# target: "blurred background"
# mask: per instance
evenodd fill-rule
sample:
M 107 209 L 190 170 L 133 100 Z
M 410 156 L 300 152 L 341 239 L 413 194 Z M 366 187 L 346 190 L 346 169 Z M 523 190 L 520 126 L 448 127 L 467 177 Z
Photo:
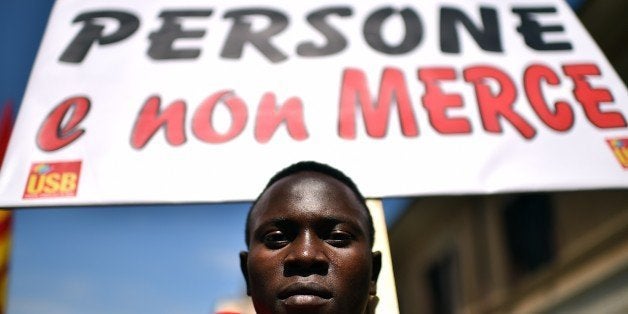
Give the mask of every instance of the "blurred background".
M 551 313 L 628 313 L 628 190 L 616 190 L 479 196 L 429 197 L 410 199 L 388 199 L 384 201 L 401 313 L 490 313 L 494 312 Z M 0 217 L 0 248 L 7 252 L 10 246 L 10 260 L 0 259 L 0 274 L 8 288 L 4 290 L 5 313 L 215 313 L 220 305 L 244 296 L 244 284 L 239 271 L 238 252 L 244 249 L 243 223 L 249 203 L 231 203 L 216 205 L 186 205 L 48 208 L 18 210 Z M 17 111 L 53 1 L 47 0 L 30 1 L 2 0 L 0 4 L 0 102 L 11 105 L 13 118 Z M 625 82 L 628 76 L 628 0 L 575 0 L 568 2 Z

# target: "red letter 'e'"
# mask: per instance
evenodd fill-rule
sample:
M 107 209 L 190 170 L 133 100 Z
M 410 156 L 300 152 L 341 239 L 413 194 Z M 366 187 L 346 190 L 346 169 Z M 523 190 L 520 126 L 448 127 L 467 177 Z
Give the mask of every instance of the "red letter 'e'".
M 86 130 L 77 128 L 79 123 L 85 118 L 90 108 L 90 102 L 88 98 L 84 97 L 73 97 L 64 101 L 50 112 L 42 124 L 37 135 L 37 144 L 40 149 L 44 151 L 54 151 L 66 146 L 80 137 Z M 68 113 L 71 116 L 66 120 Z M 64 120 L 68 121 L 62 126 Z
M 625 118 L 618 112 L 602 112 L 599 107 L 601 102 L 610 102 L 614 100 L 612 95 L 608 89 L 598 88 L 593 88 L 586 79 L 586 76 L 595 75 L 600 75 L 600 69 L 594 64 L 577 64 L 573 65 L 567 65 L 563 66 L 563 70 L 566 75 L 570 76 L 574 83 L 575 87 L 573 91 L 575 98 L 582 106 L 589 121 L 599 128 L 614 128 L 627 126 Z

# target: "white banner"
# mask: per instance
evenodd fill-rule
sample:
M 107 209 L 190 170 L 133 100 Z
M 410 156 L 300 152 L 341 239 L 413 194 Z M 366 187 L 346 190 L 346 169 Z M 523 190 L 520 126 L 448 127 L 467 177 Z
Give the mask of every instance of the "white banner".
M 553 0 L 418 1 L 393 3 L 377 1 L 258 2 L 254 1 L 155 1 L 63 0 L 55 4 L 29 83 L 0 176 L 0 206 L 19 207 L 53 205 L 234 201 L 254 199 L 272 174 L 298 160 L 315 160 L 333 165 L 350 175 L 368 197 L 628 187 L 628 93 L 621 81 L 565 2 Z

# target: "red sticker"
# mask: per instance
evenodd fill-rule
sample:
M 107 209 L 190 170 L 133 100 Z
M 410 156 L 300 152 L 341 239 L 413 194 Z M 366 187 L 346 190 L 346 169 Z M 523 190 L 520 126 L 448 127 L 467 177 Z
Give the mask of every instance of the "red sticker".
M 79 181 L 81 166 L 81 161 L 73 161 L 69 162 L 43 162 L 33 163 L 30 170 L 23 196 L 24 199 L 42 198 L 75 196 L 77 191 Z
M 628 169 L 628 138 L 617 138 L 615 139 L 607 139 L 607 143 L 608 143 L 615 156 L 620 163 L 624 169 Z

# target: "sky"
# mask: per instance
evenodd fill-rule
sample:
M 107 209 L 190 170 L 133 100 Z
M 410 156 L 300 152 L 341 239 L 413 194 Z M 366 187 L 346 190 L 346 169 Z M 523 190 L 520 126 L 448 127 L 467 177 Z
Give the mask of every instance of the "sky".
M 243 224 L 246 214 L 247 204 L 235 203 L 223 205 L 151 206 L 134 206 L 21 210 L 16 215 L 10 281 L 9 313 L 207 313 L 212 311 L 216 298 L 237 298 L 243 294 L 244 285 L 239 270 L 238 252 L 245 248 L 243 238 Z
M 212 313 L 216 300 L 242 297 L 244 293 L 244 284 L 239 268 L 238 253 L 245 249 L 243 232 L 248 203 L 232 203 L 219 205 L 133 206 L 23 209 L 15 213 L 8 314 L 45 313 L 53 314 L 86 313 Z M 385 207 L 400 208 L 405 206 L 405 200 L 386 199 Z
M 240 297 L 244 291 L 244 284 L 239 271 L 238 252 L 244 249 L 243 229 L 248 203 L 231 203 L 227 204 L 51 208 L 25 209 L 14 212 L 13 248 L 11 260 L 8 314 L 43 313 L 56 314 L 87 313 L 211 313 L 217 299 Z M 1 0 L 0 8 L 0 102 L 12 100 L 17 110 L 53 2 L 45 0 L 28 1 Z M 396 220 L 410 200 L 406 199 L 385 199 L 386 218 L 389 225 Z M 584 1 L 570 1 L 576 8 Z

